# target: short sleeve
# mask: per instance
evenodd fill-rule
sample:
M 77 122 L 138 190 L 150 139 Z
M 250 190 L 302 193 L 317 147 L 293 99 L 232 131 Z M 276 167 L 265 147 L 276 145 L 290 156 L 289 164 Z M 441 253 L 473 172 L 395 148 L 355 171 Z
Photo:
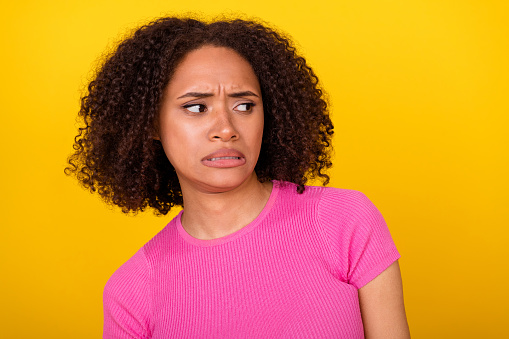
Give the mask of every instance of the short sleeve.
M 319 205 L 319 212 L 320 222 L 329 239 L 330 249 L 338 274 L 343 280 L 359 289 L 375 278 L 400 257 L 385 221 L 380 212 L 368 198 L 361 192 L 350 190 L 327 189 L 322 196 Z
M 142 248 L 113 274 L 108 281 L 105 287 L 103 296 L 104 312 L 104 322 L 103 339 L 124 338 L 134 338 L 138 339 L 150 337 L 150 313 L 151 309 L 150 305 L 149 266 Z

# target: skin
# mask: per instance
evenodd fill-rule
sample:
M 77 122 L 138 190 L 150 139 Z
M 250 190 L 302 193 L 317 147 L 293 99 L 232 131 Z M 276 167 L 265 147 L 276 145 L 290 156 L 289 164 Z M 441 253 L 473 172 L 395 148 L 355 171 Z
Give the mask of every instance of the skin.
M 159 118 L 156 138 L 160 140 L 168 158 L 176 170 L 182 190 L 185 208 L 181 221 L 184 228 L 191 236 L 201 239 L 212 239 L 225 236 L 237 231 L 255 219 L 263 209 L 271 193 L 272 183 L 260 183 L 254 171 L 261 147 L 264 121 L 263 104 L 259 82 L 249 63 L 234 51 L 223 47 L 204 46 L 188 54 L 179 65 L 165 91 Z M 401 279 L 398 263 L 396 262 L 358 291 L 366 338 L 410 338 L 403 303 Z M 240 156 L 240 159 L 225 159 L 218 162 L 210 161 L 218 154 Z
M 398 261 L 396 261 L 378 276 L 363 287 L 359 289 L 359 299 L 365 335 L 366 339 L 386 339 L 384 338 L 405 339 L 410 338 L 410 334 L 405 312 L 401 274 Z
M 206 239 L 218 238 L 233 233 L 251 222 L 262 210 L 270 195 L 272 183 L 260 183 L 254 170 L 260 151 L 263 133 L 264 117 L 262 96 L 258 80 L 250 64 L 231 49 L 221 47 L 205 46 L 188 54 L 179 65 L 165 91 L 159 118 L 158 136 L 169 159 L 177 172 L 183 195 L 185 210 L 181 220 L 184 228 L 189 234 L 197 238 Z M 239 152 L 244 156 L 238 166 L 218 168 L 207 166 L 203 159 L 217 151 Z

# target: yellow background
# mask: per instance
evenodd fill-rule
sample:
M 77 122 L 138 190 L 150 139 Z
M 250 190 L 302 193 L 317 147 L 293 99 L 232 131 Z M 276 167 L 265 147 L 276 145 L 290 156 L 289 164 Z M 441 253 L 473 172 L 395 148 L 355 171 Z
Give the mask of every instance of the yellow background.
M 0 338 L 99 338 L 102 330 L 102 289 L 109 276 L 173 217 L 156 218 L 149 213 L 130 218 L 107 206 L 62 173 L 76 130 L 75 120 L 81 92 L 100 56 L 128 31 L 153 18 L 170 13 L 199 12 L 208 17 L 224 12 L 258 17 L 289 33 L 318 75 L 330 95 L 336 129 L 335 160 L 331 186 L 362 190 L 383 212 L 400 252 L 407 314 L 413 338 L 508 338 L 508 293 L 508 177 L 509 9 L 507 1 L 468 0 L 334 1 L 201 1 L 17 1 L 2 5 L 0 25 L 1 42 L 0 125 L 1 222 Z

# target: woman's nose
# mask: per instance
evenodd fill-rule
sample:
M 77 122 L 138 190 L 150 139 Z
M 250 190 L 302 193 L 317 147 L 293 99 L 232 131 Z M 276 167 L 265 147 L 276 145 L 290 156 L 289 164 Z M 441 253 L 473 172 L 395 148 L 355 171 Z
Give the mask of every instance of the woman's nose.
M 214 121 L 210 130 L 209 135 L 209 140 L 220 140 L 225 142 L 238 139 L 239 135 L 233 123 L 231 113 L 224 108 L 221 108 L 213 114 Z

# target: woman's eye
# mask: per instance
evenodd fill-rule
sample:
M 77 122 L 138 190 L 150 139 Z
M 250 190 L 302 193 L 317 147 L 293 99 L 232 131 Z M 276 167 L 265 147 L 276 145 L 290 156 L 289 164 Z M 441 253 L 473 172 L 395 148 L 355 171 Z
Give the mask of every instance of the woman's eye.
M 255 105 L 252 103 L 244 103 L 237 105 L 236 108 L 237 111 L 248 112 L 249 112 L 253 109 L 251 108 Z
M 206 111 L 206 106 L 201 104 L 191 104 L 189 105 L 185 105 L 184 108 L 189 111 L 193 113 L 202 113 Z

